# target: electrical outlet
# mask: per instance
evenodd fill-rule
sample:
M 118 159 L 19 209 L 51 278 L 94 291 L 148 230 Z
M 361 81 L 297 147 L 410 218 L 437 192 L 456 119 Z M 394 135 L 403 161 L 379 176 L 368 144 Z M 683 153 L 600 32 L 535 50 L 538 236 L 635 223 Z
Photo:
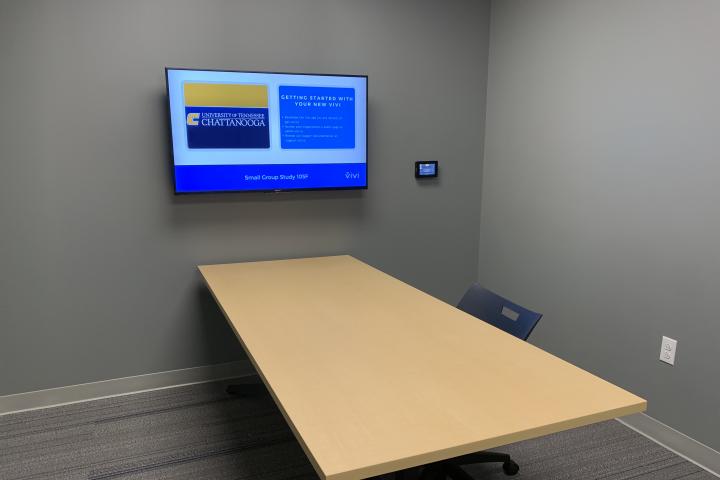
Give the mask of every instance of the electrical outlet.
M 667 363 L 674 366 L 677 346 L 677 341 L 673 339 L 663 336 L 662 339 L 660 357 L 660 361 Z

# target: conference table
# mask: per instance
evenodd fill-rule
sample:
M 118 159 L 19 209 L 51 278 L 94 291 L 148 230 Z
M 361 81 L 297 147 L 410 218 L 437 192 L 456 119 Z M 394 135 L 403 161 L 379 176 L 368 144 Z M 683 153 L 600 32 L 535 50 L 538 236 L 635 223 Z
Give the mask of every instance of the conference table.
M 320 478 L 330 480 L 354 480 L 402 470 L 643 411 L 646 401 L 526 342 L 512 336 L 348 255 L 339 256 L 198 266 L 203 277 L 237 337 Z

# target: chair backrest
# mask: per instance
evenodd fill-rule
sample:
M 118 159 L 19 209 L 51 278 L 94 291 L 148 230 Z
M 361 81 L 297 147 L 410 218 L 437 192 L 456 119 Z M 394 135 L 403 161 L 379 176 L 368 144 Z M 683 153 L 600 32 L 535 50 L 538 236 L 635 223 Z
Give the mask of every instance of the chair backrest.
M 475 283 L 467 291 L 458 304 L 458 308 L 478 318 L 523 340 L 527 339 L 543 314 L 534 312 L 514 303 Z

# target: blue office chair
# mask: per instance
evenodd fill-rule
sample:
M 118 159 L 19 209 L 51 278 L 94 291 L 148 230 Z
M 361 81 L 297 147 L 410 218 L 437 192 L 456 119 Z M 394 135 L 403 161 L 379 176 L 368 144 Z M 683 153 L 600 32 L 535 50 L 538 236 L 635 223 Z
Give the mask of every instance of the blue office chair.
M 510 301 L 475 283 L 467 291 L 458 304 L 459 309 L 474 316 L 523 340 L 527 340 L 536 325 L 543 315 L 532 311 Z
M 527 339 L 542 316 L 542 314 L 529 310 L 502 297 L 476 283 L 469 288 L 458 304 L 458 308 L 474 316 L 523 340 Z M 421 476 L 422 480 L 433 480 L 447 476 L 454 480 L 473 480 L 471 476 L 464 471 L 461 466 L 479 463 L 502 463 L 504 473 L 508 475 L 514 475 L 518 473 L 519 467 L 508 454 L 485 451 L 458 457 L 425 466 Z

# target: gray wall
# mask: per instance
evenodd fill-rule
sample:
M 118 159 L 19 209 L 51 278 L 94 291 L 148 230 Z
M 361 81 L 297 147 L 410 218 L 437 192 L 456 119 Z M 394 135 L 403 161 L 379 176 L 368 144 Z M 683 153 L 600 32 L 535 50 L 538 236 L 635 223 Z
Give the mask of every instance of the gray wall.
M 3 159 L 0 180 L 0 260 L 0 395 L 232 360 L 241 357 L 240 349 L 199 279 L 195 264 L 350 253 L 448 301 L 455 301 L 476 276 L 481 167 L 489 1 L 341 1 L 337 0 L 169 1 L 16 1 L 0 1 L 0 151 Z M 311 72 L 362 73 L 369 74 L 370 189 L 364 192 L 227 195 L 174 197 L 171 191 L 163 68 L 169 66 Z M 414 160 L 440 159 L 442 172 L 440 181 L 418 184 L 413 177 Z
M 649 414 L 712 447 L 720 449 L 720 360 L 720 322 L 717 305 L 720 288 L 720 85 L 720 3 L 714 1 L 634 0 L 630 1 L 552 0 L 533 1 L 503 0 L 492 3 L 486 144 L 483 183 L 479 278 L 491 287 L 546 314 L 533 335 L 533 342 L 649 399 Z M 661 335 L 679 340 L 676 367 L 658 362 Z

